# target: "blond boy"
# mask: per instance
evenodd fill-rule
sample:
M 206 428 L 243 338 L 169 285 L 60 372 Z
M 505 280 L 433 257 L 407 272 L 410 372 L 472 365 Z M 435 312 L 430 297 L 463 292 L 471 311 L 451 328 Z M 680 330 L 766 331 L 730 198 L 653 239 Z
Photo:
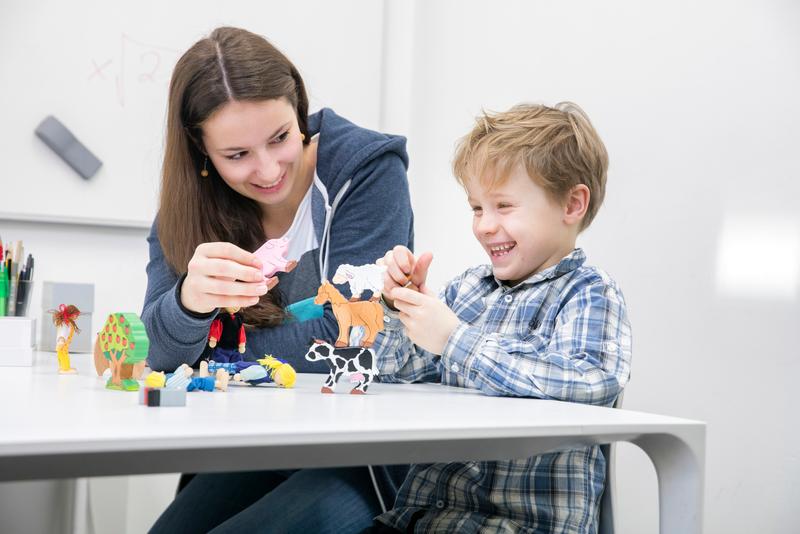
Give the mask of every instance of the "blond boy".
M 472 268 L 448 283 L 439 297 L 428 288 L 425 277 L 433 256 L 428 252 L 417 258 L 406 247 L 396 247 L 380 261 L 388 267 L 382 297 L 390 322 L 376 342 L 382 381 L 433 382 L 478 389 L 487 394 L 542 398 L 611 406 L 629 380 L 631 336 L 624 299 L 618 286 L 604 271 L 585 265 L 585 254 L 575 245 L 578 234 L 590 225 L 604 198 L 608 159 L 604 145 L 584 112 L 574 104 L 562 103 L 555 106 L 519 105 L 504 113 L 483 114 L 457 148 L 453 168 L 473 210 L 473 233 L 492 263 Z M 414 465 L 401 488 L 393 509 L 377 518 L 376 531 L 458 532 L 509 531 L 588 533 L 596 531 L 598 507 L 604 486 L 605 461 L 598 446 L 581 448 L 511 461 Z

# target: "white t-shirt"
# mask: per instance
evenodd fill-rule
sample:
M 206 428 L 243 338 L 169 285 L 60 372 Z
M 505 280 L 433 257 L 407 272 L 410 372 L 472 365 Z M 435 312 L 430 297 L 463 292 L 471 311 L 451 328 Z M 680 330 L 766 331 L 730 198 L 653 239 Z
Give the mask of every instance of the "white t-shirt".
M 312 214 L 312 191 L 314 186 L 312 182 L 300 204 L 290 227 L 282 237 L 290 240 L 289 247 L 286 256 L 287 260 L 292 260 L 299 261 L 302 255 L 310 250 L 316 249 L 319 245 L 314 228 Z

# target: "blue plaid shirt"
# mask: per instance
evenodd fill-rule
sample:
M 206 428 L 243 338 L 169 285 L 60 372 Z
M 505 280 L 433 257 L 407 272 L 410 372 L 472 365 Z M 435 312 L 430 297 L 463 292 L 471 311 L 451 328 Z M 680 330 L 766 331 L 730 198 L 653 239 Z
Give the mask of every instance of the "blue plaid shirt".
M 396 314 L 387 310 L 388 323 L 375 344 L 382 382 L 440 382 L 447 385 L 478 389 L 487 394 L 541 398 L 611 406 L 629 379 L 631 352 L 631 332 L 623 296 L 617 284 L 601 270 L 584 265 L 585 254 L 577 248 L 556 265 L 528 278 L 512 288 L 496 280 L 489 265 L 472 268 L 446 285 L 441 296 L 462 322 L 451 335 L 441 356 L 427 352 L 410 342 Z M 414 522 L 416 532 L 467 533 L 485 531 L 568 533 L 596 533 L 598 507 L 604 486 L 605 461 L 598 446 L 579 448 L 520 460 L 414 465 L 400 489 L 393 509 L 377 518 L 383 523 L 404 531 Z

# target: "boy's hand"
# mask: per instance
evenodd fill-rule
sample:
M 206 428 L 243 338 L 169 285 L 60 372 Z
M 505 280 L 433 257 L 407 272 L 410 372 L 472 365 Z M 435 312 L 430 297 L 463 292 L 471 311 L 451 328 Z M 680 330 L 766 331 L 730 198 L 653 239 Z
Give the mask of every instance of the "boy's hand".
M 384 277 L 383 297 L 388 306 L 394 309 L 392 290 L 412 285 L 424 292 L 427 288 L 426 284 L 427 272 L 433 258 L 432 253 L 427 252 L 416 258 L 408 248 L 398 245 L 386 253 L 384 257 L 378 260 L 376 264 L 388 267 Z
M 445 303 L 438 299 L 437 295 L 428 289 L 423 288 L 418 292 L 408 288 L 399 287 L 392 290 L 391 295 L 394 300 L 394 305 L 399 312 L 399 318 L 405 327 L 408 337 L 418 346 L 436 355 L 441 355 L 450 336 L 460 323 L 459 319 Z

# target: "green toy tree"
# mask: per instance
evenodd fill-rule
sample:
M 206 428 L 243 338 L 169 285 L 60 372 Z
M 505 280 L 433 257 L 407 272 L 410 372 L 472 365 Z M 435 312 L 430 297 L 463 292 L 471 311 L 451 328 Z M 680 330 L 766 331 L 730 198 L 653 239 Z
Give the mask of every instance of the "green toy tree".
M 101 348 L 103 355 L 108 361 L 113 374 L 105 386 L 110 389 L 134 391 L 140 389 L 137 380 L 130 378 L 122 378 L 123 365 L 134 365 L 144 361 L 148 355 L 149 341 L 143 324 L 135 313 L 111 313 L 98 336 L 98 343 Z

